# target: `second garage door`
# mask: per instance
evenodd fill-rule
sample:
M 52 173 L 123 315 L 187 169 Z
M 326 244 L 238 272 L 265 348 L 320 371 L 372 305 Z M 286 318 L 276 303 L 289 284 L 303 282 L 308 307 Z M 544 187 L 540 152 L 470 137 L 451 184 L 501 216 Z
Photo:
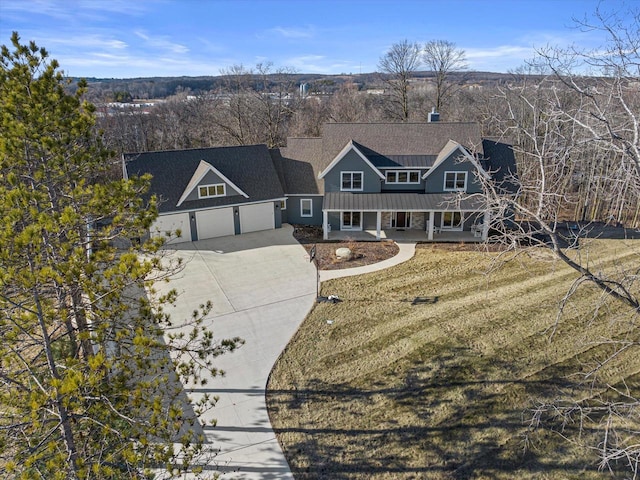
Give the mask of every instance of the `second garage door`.
M 247 205 L 240 206 L 239 210 L 241 233 L 246 233 L 256 231 L 274 229 L 275 225 L 274 204 L 270 202 L 261 204 Z
M 233 215 L 233 208 L 223 208 L 219 209 L 200 211 L 196 211 L 196 219 L 198 239 L 200 240 L 236 234 L 235 233 Z

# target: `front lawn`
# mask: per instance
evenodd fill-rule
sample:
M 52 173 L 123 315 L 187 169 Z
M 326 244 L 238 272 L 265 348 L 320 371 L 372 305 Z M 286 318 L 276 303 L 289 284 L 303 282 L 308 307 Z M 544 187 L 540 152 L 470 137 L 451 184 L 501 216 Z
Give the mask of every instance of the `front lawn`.
M 316 305 L 275 366 L 268 385 L 267 402 L 271 420 L 296 479 L 323 479 L 582 478 L 602 478 L 604 474 L 597 470 L 597 454 L 545 430 L 530 431 L 531 409 L 540 401 L 548 401 L 568 393 L 587 399 L 600 392 L 602 383 L 625 384 L 637 393 L 640 386 L 640 351 L 632 349 L 606 366 L 601 376 L 584 381 L 584 373 L 611 350 L 599 340 L 639 334 L 628 321 L 630 317 L 616 302 L 606 301 L 595 318 L 591 307 L 602 295 L 589 286 L 581 287 L 569 302 L 554 330 L 558 306 L 577 274 L 551 259 L 547 252 L 521 256 L 488 275 L 492 254 L 473 251 L 449 251 L 427 244 L 417 249 L 415 259 L 391 269 L 371 274 L 334 280 L 323 284 L 321 295 L 338 294 L 342 303 Z M 592 242 L 591 257 L 604 259 L 601 268 L 615 268 L 615 262 L 637 261 L 639 241 L 608 240 Z M 563 432 L 571 438 L 588 442 L 593 425 L 585 424 L 582 438 L 577 436 L 576 424 L 569 424 Z

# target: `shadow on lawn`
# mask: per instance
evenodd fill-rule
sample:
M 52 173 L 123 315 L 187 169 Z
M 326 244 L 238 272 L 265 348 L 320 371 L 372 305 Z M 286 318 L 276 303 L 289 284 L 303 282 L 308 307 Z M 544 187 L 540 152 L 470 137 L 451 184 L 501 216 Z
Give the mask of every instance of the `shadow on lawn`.
M 459 479 L 468 478 L 513 478 L 525 474 L 534 477 L 540 474 L 581 478 L 600 477 L 595 459 L 577 458 L 557 436 L 540 436 L 534 448 L 523 448 L 530 414 L 521 406 L 528 403 L 530 398 L 552 397 L 560 390 L 582 388 L 569 381 L 563 367 L 557 365 L 553 374 L 538 378 L 519 378 L 517 365 L 504 363 L 492 358 L 473 358 L 469 349 L 454 348 L 428 364 L 417 360 L 399 380 L 391 371 L 380 373 L 380 380 L 372 380 L 367 388 L 355 388 L 348 384 L 332 385 L 315 379 L 303 387 L 289 390 L 267 390 L 267 402 L 274 429 L 278 435 L 296 479 L 407 478 Z M 300 426 L 288 426 L 278 420 L 289 416 L 300 420 Z M 565 433 L 572 433 L 570 424 Z M 318 421 L 319 411 L 324 417 Z

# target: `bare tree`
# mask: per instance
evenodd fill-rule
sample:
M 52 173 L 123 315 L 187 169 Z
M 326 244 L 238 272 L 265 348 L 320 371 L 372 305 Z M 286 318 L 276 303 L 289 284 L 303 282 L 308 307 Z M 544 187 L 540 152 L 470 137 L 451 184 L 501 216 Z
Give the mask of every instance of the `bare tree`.
M 422 51 L 422 62 L 435 76 L 435 87 L 434 106 L 437 112 L 441 112 L 449 98 L 455 93 L 455 83 L 450 81 L 450 73 L 465 70 L 467 67 L 465 51 L 456 47 L 455 43 L 444 40 L 432 40 L 426 43 Z
M 389 112 L 393 117 L 400 119 L 405 122 L 409 120 L 410 113 L 409 100 L 410 81 L 416 70 L 421 66 L 420 49 L 418 44 L 405 39 L 401 42 L 393 44 L 389 50 L 380 58 L 378 68 L 386 75 L 382 78 L 389 87 L 391 91 L 391 108 Z
M 519 171 L 518 178 L 504 175 L 504 185 L 479 176 L 484 185 L 484 198 L 492 214 L 491 227 L 510 252 L 517 253 L 532 246 L 549 249 L 557 259 L 572 267 L 578 276 L 560 306 L 556 325 L 551 328 L 552 335 L 567 335 L 559 327 L 564 309 L 584 288 L 595 287 L 602 292 L 601 301 L 593 306 L 593 317 L 612 324 L 624 321 L 625 334 L 602 339 L 601 344 L 588 347 L 600 353 L 582 375 L 590 387 L 590 396 L 575 399 L 570 392 L 558 392 L 557 398 L 542 400 L 534 410 L 532 425 L 545 427 L 565 435 L 564 427 L 569 424 L 579 425 L 580 437 L 567 438 L 597 452 L 602 470 L 626 465 L 635 479 L 640 473 L 640 393 L 636 382 L 629 382 L 611 366 L 640 355 L 640 331 L 637 326 L 640 319 L 639 256 L 631 257 L 611 268 L 602 268 L 604 261 L 589 248 L 592 225 L 574 222 L 562 224 L 558 221 L 573 211 L 582 211 L 588 202 L 606 204 L 605 214 L 625 214 L 628 221 L 640 202 L 640 127 L 638 78 L 640 73 L 640 16 L 636 10 L 622 15 L 597 10 L 592 20 L 580 22 L 582 28 L 602 30 L 608 34 L 608 44 L 595 51 L 549 48 L 540 51 L 531 68 L 538 74 L 533 83 L 520 82 L 502 90 L 499 98 L 509 113 L 503 124 L 503 136 L 514 138 Z M 517 186 L 515 194 L 505 195 L 506 184 Z M 588 201 L 574 197 L 576 192 L 580 195 L 592 194 Z

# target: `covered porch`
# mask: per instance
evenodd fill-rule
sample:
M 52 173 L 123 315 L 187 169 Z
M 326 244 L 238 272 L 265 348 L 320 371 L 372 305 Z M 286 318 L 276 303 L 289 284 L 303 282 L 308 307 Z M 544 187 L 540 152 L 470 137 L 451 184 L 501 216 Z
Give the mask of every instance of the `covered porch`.
M 481 242 L 487 239 L 489 220 L 488 212 L 482 210 L 478 199 L 461 197 L 449 194 L 391 193 L 369 194 L 358 194 L 343 192 L 326 193 L 323 209 L 323 239 L 328 240 L 376 240 L 391 239 L 399 241 L 468 242 Z
M 437 233 L 434 232 L 433 238 L 429 239 L 426 231 L 418 230 L 406 230 L 402 231 L 393 229 L 380 230 L 380 237 L 378 238 L 376 230 L 348 231 L 333 231 L 329 232 L 327 240 L 346 241 L 366 241 L 393 240 L 397 242 L 432 242 L 455 243 L 463 242 L 468 243 L 478 243 L 483 241 L 482 237 L 470 231 L 444 231 Z

